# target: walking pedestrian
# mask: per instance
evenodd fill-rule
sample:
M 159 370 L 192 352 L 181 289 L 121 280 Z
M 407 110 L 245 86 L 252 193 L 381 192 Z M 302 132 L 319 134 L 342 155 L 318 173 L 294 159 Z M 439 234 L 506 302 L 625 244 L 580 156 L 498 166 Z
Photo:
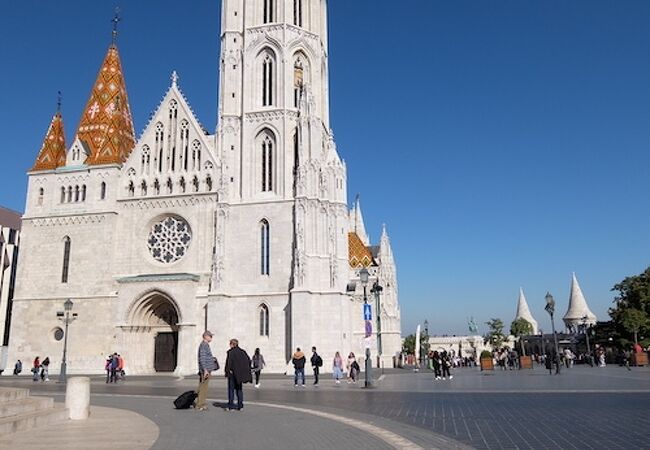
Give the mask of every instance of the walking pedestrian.
M 39 356 L 36 356 L 36 357 L 33 362 L 33 366 L 31 370 L 33 375 L 33 380 L 34 382 L 38 381 L 39 377 L 39 370 L 41 365 Z
M 432 365 L 434 373 L 434 379 L 436 380 L 440 380 L 442 375 L 441 370 L 441 362 L 439 353 L 436 351 L 434 351 L 432 357 Z
M 336 384 L 340 384 L 340 379 L 342 378 L 343 374 L 343 361 L 341 357 L 339 352 L 337 351 L 335 354 L 332 365 L 333 375 Z
M 319 369 L 323 364 L 323 360 L 317 352 L 315 345 L 312 348 L 312 356 L 310 360 L 312 367 L 314 375 L 314 386 L 317 387 L 319 382 Z
M 116 352 L 111 356 L 110 371 L 110 382 L 113 383 L 117 383 L 117 373 L 119 364 L 119 360 Z
M 260 388 L 260 383 L 261 371 L 265 368 L 265 361 L 263 356 L 260 352 L 260 348 L 256 348 L 254 354 L 252 358 L 252 369 L 255 376 L 255 388 Z
M 252 382 L 251 369 L 251 359 L 243 349 L 239 348 L 237 339 L 231 339 L 229 344 L 230 348 L 227 353 L 225 369 L 225 375 L 228 379 L 228 403 L 227 407 L 228 411 L 236 410 L 242 410 L 244 406 L 243 388 L 243 384 Z M 237 405 L 234 404 L 234 397 L 236 393 L 237 399 Z
M 452 363 L 449 354 L 445 351 L 443 351 L 441 356 L 442 378 L 444 380 L 446 380 L 447 376 L 450 380 L 454 377 L 450 374 L 450 370 Z
M 360 371 L 360 368 L 353 352 L 350 352 L 348 358 L 347 365 L 346 363 L 346 368 L 348 372 L 348 384 L 351 382 L 356 384 L 358 372 Z
M 294 387 L 297 387 L 300 378 L 302 388 L 306 387 L 305 386 L 305 379 L 304 368 L 306 361 L 305 355 L 304 354 L 299 347 L 298 347 L 293 355 L 292 360 L 294 367 Z
M 211 352 L 210 343 L 212 340 L 213 334 L 207 329 L 202 335 L 203 339 L 198 348 L 198 364 L 199 380 L 198 393 L 196 405 L 196 410 L 203 411 L 207 410 L 206 399 L 208 391 L 209 379 L 212 371 L 218 369 L 218 363 Z
M 110 376 L 112 361 L 112 355 L 109 354 L 105 362 L 105 368 L 104 368 L 106 372 L 106 383 L 108 384 L 110 381 Z
M 19 375 L 22 371 L 22 364 L 21 360 L 17 360 L 16 364 L 15 362 L 14 370 L 13 374 L 15 375 Z
M 123 357 L 119 354 L 118 355 L 118 375 L 120 380 L 124 381 L 125 379 L 125 362 Z
M 40 376 L 42 382 L 46 382 L 49 381 L 49 367 L 50 361 L 49 357 L 46 357 L 41 364 L 41 372 Z

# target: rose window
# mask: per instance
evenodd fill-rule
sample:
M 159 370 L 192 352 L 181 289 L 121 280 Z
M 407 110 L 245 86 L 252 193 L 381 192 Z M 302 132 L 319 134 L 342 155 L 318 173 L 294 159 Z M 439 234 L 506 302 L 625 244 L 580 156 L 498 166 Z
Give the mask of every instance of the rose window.
M 150 252 L 154 259 L 163 263 L 171 263 L 179 260 L 187 253 L 191 239 L 191 231 L 188 223 L 181 218 L 169 216 L 158 222 L 153 225 L 149 234 L 147 243 Z

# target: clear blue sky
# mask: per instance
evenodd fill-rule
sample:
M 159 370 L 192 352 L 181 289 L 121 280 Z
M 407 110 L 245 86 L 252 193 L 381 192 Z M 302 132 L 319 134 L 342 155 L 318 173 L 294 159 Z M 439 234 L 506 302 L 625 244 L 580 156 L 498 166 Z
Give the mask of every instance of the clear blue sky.
M 330 0 L 331 119 L 339 151 L 347 163 L 350 202 L 359 191 L 369 234 L 377 241 L 382 221 L 387 223 L 397 260 L 404 335 L 427 317 L 432 333 L 466 333 L 466 318 L 473 315 L 480 325 L 491 317 L 501 317 L 507 324 L 513 319 L 519 286 L 523 286 L 533 313 L 543 329 L 551 329 L 543 307 L 546 290 L 555 294 L 560 317 L 566 311 L 571 272 L 575 270 L 592 310 L 603 320 L 612 299 L 611 286 L 625 276 L 641 272 L 650 261 L 650 1 L 463 1 L 411 0 L 407 2 L 359 0 Z M 66 138 L 70 142 L 109 41 L 113 2 L 23 0 L 3 5 L 3 25 L 0 29 L 1 147 L 0 205 L 23 211 L 27 169 L 32 165 L 55 107 L 57 90 L 62 90 Z M 167 89 L 172 69 L 179 71 L 181 86 L 203 125 L 214 131 L 216 112 L 220 1 L 123 1 L 119 44 L 136 128 L 139 133 Z

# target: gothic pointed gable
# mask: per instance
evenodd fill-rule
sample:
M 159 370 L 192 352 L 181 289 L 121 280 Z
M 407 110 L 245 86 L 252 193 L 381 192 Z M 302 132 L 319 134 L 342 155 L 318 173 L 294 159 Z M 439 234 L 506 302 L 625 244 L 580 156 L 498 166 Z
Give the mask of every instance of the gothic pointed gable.
M 519 319 L 523 319 L 530 323 L 532 327 L 532 333 L 537 335 L 538 329 L 538 322 L 534 319 L 527 303 L 527 301 L 522 288 L 520 288 L 517 309 L 515 320 Z
M 33 171 L 46 170 L 52 170 L 64 165 L 66 161 L 66 149 L 63 120 L 60 111 L 57 111 L 52 119 L 35 163 L 31 170 Z
M 360 200 L 357 195 L 354 206 L 350 212 L 349 216 L 350 226 L 350 231 L 355 233 L 360 240 L 367 246 L 370 240 L 365 228 L 363 217 L 361 211 Z
M 90 97 L 83 112 L 76 135 L 90 153 L 85 163 L 89 165 L 109 164 L 114 163 L 119 164 L 123 163 L 133 149 L 135 141 L 135 136 L 126 87 L 118 50 L 113 43 L 109 48 L 102 64 L 91 92 Z
M 191 160 L 186 166 L 184 158 L 186 146 L 195 148 L 199 146 L 204 150 L 201 154 L 201 165 L 204 169 L 206 164 L 220 166 L 219 162 L 213 157 L 214 151 L 213 139 L 198 120 L 178 85 L 178 77 L 174 71 L 172 75 L 172 82 L 155 111 L 151 114 L 149 122 L 143 131 L 136 145 L 136 149 L 148 148 L 152 151 L 157 148 L 157 144 L 164 154 L 173 155 L 168 151 L 172 150 L 177 163 L 172 170 L 200 170 L 201 168 L 193 165 Z M 129 160 L 128 166 L 136 164 L 141 158 L 135 153 Z M 158 136 L 164 136 L 163 143 L 155 136 L 162 131 Z M 176 167 L 178 163 L 182 167 Z M 191 155 L 187 158 L 191 159 Z

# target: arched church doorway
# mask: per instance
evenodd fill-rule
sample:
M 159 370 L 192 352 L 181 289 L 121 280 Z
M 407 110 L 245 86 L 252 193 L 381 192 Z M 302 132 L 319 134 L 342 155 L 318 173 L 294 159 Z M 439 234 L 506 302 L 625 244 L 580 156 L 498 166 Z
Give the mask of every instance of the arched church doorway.
M 138 373 L 157 372 L 172 372 L 176 369 L 178 352 L 178 332 L 179 314 L 175 302 L 167 295 L 159 291 L 153 291 L 148 293 L 133 305 L 129 313 L 128 321 L 129 323 L 127 340 L 133 357 L 138 358 L 132 365 Z

